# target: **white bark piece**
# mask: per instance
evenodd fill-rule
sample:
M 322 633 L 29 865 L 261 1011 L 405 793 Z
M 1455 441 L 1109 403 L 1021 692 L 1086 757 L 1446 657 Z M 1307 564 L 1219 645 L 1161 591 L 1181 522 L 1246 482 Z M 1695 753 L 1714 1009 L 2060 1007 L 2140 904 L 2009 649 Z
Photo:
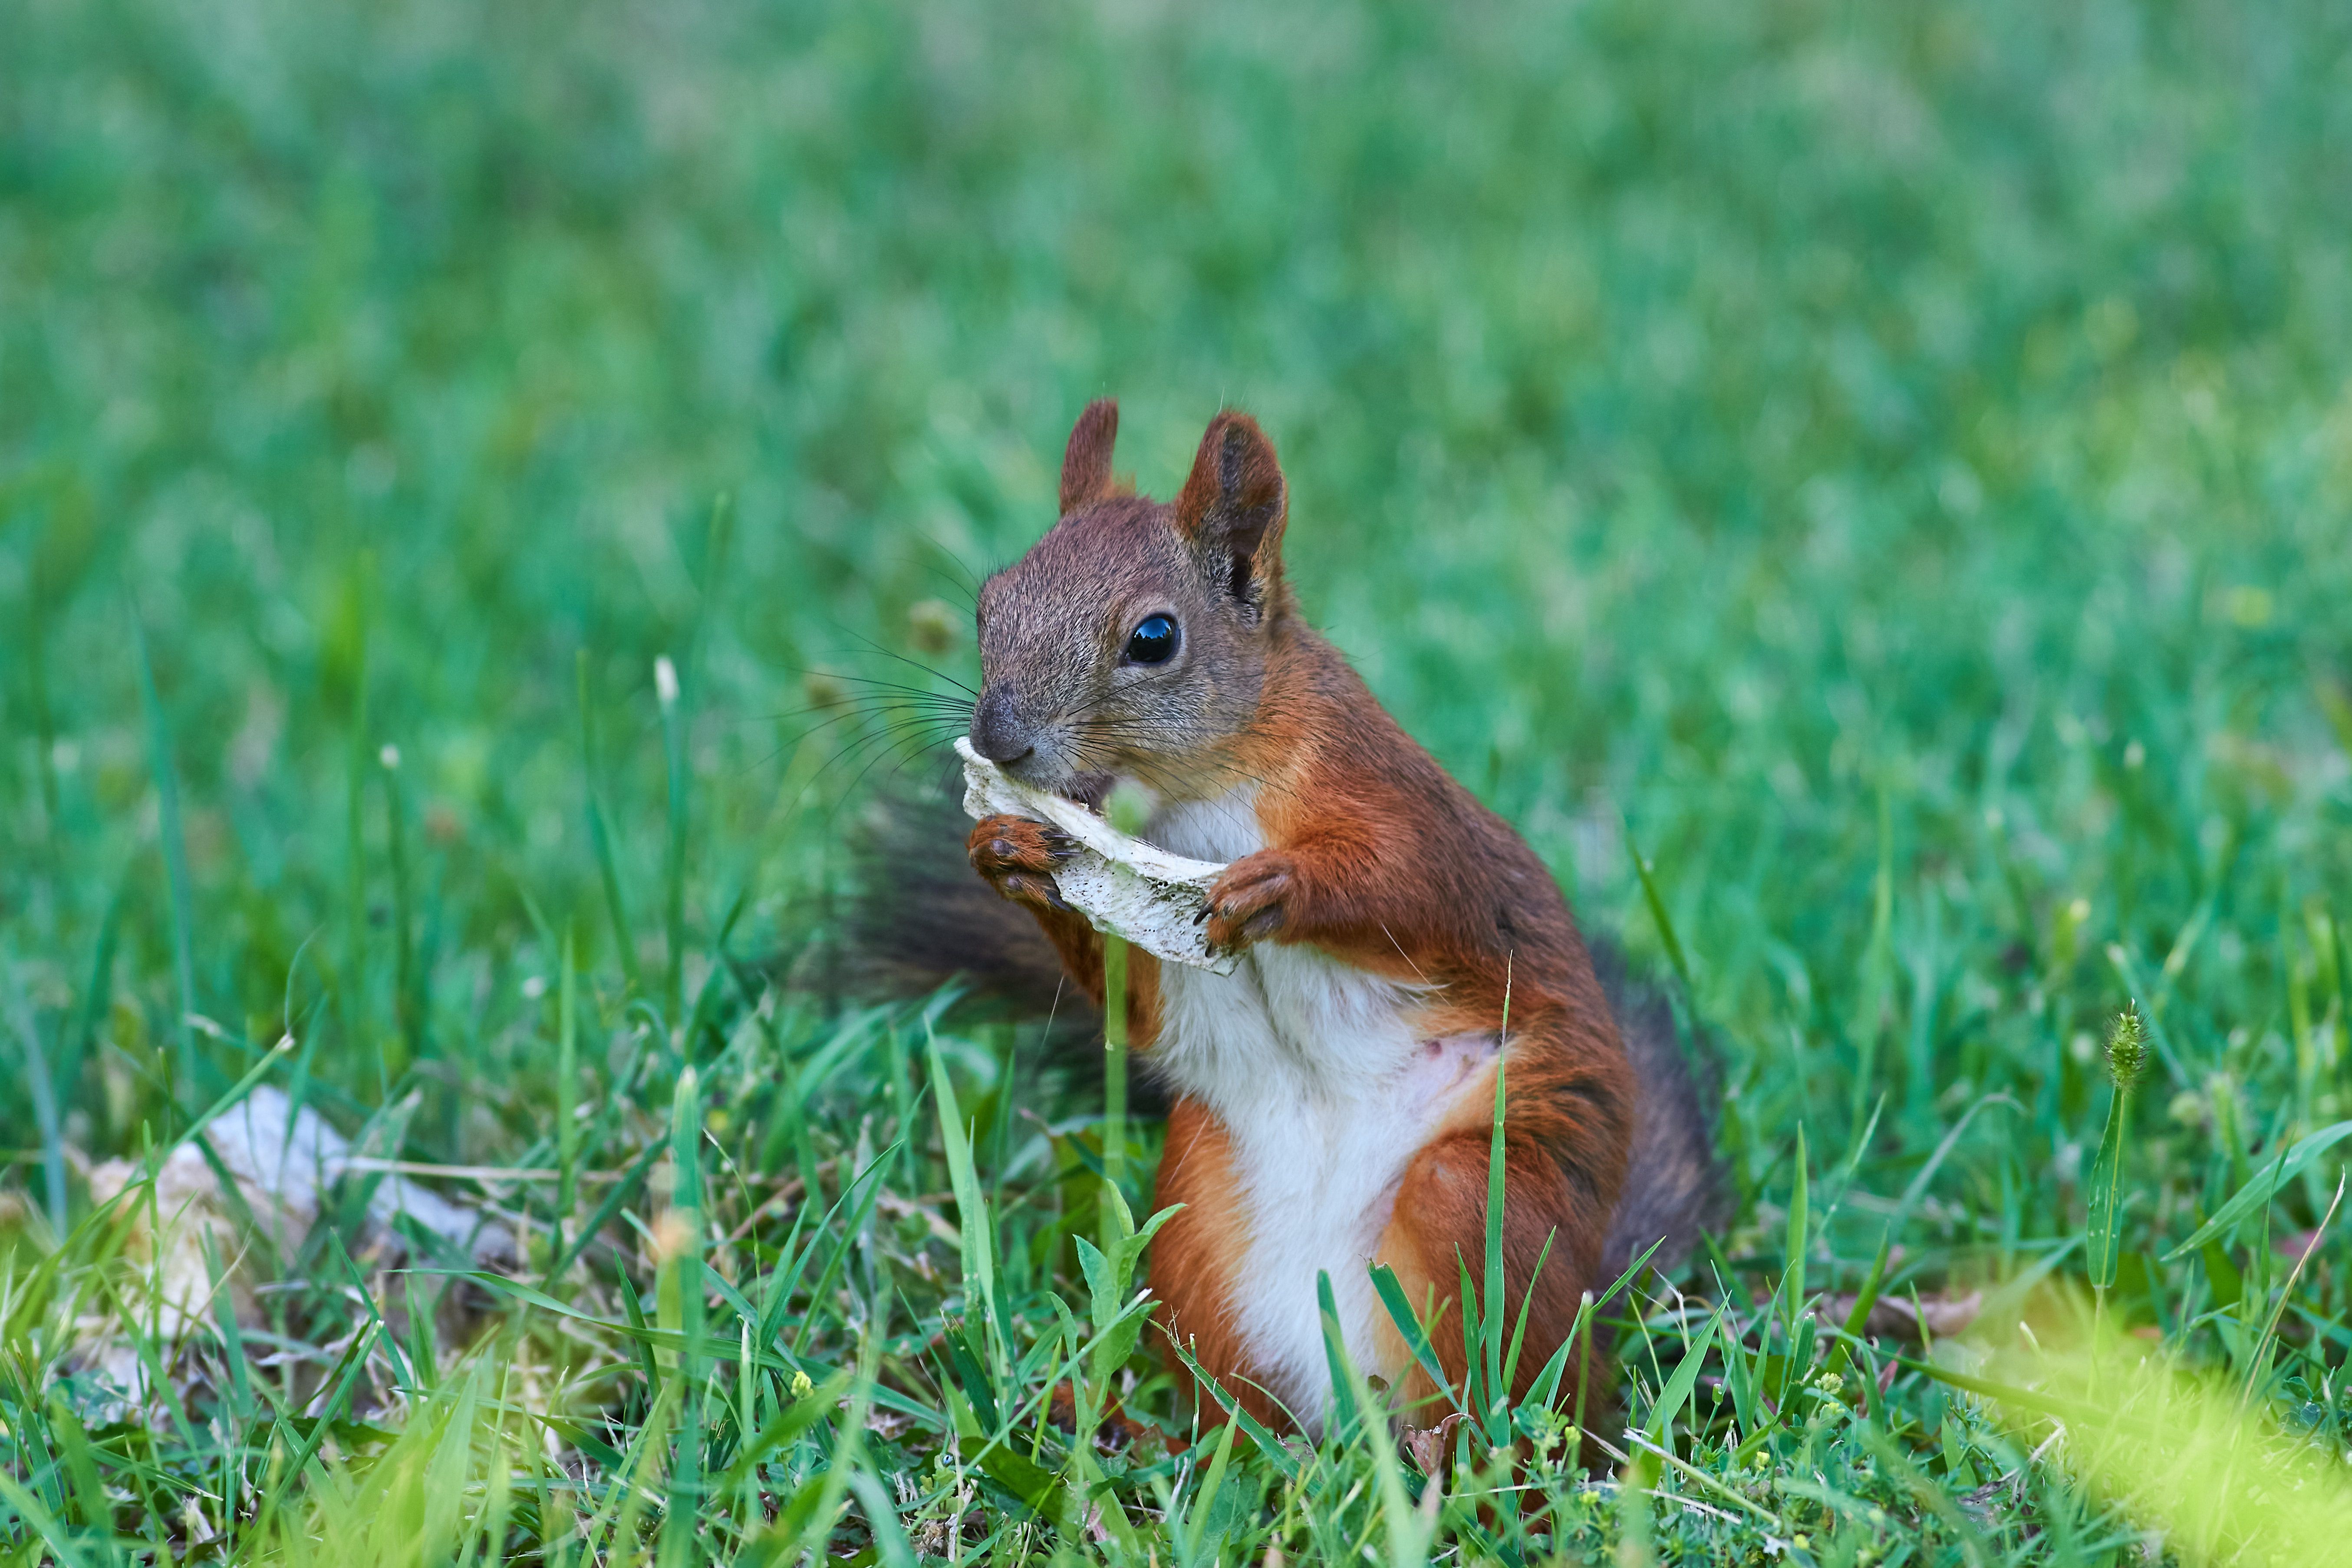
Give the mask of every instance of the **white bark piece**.
M 971 748 L 967 738 L 955 742 L 965 776 L 964 811 L 975 819 L 1003 814 L 1045 821 L 1068 834 L 1079 847 L 1054 874 L 1062 897 L 1099 931 L 1120 937 L 1160 959 L 1229 975 L 1239 965 L 1239 953 L 1212 954 L 1203 936 L 1207 890 L 1224 866 L 1176 856 L 1118 831 L 1082 804 L 1019 783 Z
M 311 1107 L 296 1107 L 285 1091 L 265 1083 L 209 1123 L 204 1134 L 236 1186 L 240 1204 L 225 1194 L 217 1173 L 192 1141 L 175 1145 L 154 1170 L 152 1198 L 134 1193 L 126 1205 L 125 1253 L 142 1267 L 156 1306 L 156 1326 L 170 1343 L 202 1330 L 217 1290 L 226 1289 L 237 1320 L 249 1329 L 267 1326 L 253 1289 L 260 1283 L 254 1237 L 243 1231 L 241 1209 L 271 1241 L 279 1262 L 290 1264 L 337 1181 L 349 1170 L 358 1151 Z M 365 1241 L 386 1260 L 408 1257 L 411 1242 L 394 1223 L 403 1216 L 460 1250 L 482 1268 L 511 1268 L 520 1251 L 507 1225 L 394 1173 L 377 1182 L 369 1199 Z M 78 1359 L 135 1402 L 149 1396 L 148 1364 L 112 1318 L 93 1318 L 81 1326 L 88 1335 Z M 140 1163 L 111 1159 L 89 1170 L 91 1199 L 102 1204 L 149 1180 Z M 208 1250 L 225 1271 L 217 1285 Z

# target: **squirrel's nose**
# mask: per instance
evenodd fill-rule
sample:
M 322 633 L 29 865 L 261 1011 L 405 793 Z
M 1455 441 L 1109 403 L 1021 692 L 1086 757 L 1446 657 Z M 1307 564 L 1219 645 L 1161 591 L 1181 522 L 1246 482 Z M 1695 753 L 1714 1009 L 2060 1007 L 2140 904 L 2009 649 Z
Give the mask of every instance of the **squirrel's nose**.
M 984 691 L 975 710 L 970 733 L 973 748 L 989 760 L 1001 765 L 1015 763 L 1032 754 L 1034 749 L 1032 734 L 1012 711 L 1013 705 L 1002 687 L 992 687 Z

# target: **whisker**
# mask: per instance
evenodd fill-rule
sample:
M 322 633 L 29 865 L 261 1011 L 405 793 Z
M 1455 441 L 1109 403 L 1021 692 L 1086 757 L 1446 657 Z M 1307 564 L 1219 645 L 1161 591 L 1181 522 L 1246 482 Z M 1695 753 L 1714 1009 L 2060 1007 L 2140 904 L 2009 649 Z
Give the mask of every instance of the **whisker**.
M 725 725 L 735 726 L 788 722 L 821 713 L 841 714 L 859 712 L 883 712 L 905 709 L 941 721 L 968 723 L 971 710 L 967 705 L 932 706 L 904 700 L 864 699 L 845 699 L 793 710 L 740 715 L 724 720 Z
M 837 628 L 862 644 L 871 653 L 900 662 L 955 687 L 977 701 L 979 693 L 947 673 L 909 657 L 887 648 L 867 637 L 845 628 Z
M 895 716 L 865 709 L 852 709 L 822 722 L 812 725 L 791 738 L 788 743 L 795 746 L 831 727 L 855 720 L 861 725 L 884 721 L 896 725 L 917 723 L 940 727 L 943 734 L 962 728 L 960 724 L 951 725 L 944 720 L 908 715 Z
M 859 785 L 875 768 L 897 754 L 898 747 L 886 746 L 879 749 L 873 757 L 844 788 L 841 805 L 845 805 L 856 794 Z M 899 759 L 893 770 L 893 775 L 924 750 L 932 749 L 936 742 L 917 745 L 908 755 Z
M 976 611 L 976 587 L 962 583 L 952 577 L 934 563 L 925 562 L 923 566 L 929 574 L 950 589 L 965 605 Z
M 805 667 L 782 666 L 786 669 L 800 675 L 852 685 L 867 686 L 906 694 L 911 697 L 952 701 L 965 700 L 932 689 L 867 677 Z M 941 674 L 940 679 L 949 679 L 976 700 L 976 694 Z
M 926 530 L 916 529 L 917 536 L 953 564 L 963 575 L 966 584 L 964 590 L 968 602 L 975 602 L 981 584 L 980 577 L 961 557 Z
M 861 733 L 838 749 L 813 776 L 813 782 L 888 749 L 897 742 L 894 733 L 886 729 Z M 853 778 L 851 787 L 857 782 Z

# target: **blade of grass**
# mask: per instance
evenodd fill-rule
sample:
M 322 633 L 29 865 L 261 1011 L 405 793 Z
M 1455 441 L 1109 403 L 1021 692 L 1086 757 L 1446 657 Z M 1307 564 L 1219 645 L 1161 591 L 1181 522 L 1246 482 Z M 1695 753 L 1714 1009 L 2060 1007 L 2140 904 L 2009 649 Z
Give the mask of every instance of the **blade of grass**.
M 1201 1365 L 1189 1348 L 1170 1337 L 1171 1349 L 1194 1378 L 1197 1386 L 1205 1390 L 1227 1418 L 1241 1426 L 1263 1458 L 1287 1481 L 1296 1482 L 1302 1473 L 1298 1460 L 1270 1430 L 1248 1413 L 1233 1394 L 1224 1389 L 1221 1381 Z
M 1807 1148 L 1803 1124 L 1797 1127 L 1793 1184 L 1785 1232 L 1783 1273 L 1776 1298 L 1781 1310 L 1786 1350 L 1773 1402 L 1785 1411 L 1794 1391 L 1810 1367 L 1811 1320 L 1805 1315 L 1807 1263 L 1811 1242 Z
M 1639 1276 L 1664 1244 L 1663 1238 L 1648 1247 L 1596 1300 L 1589 1290 L 1583 1293 L 1572 1329 L 1530 1385 L 1529 1402 L 1540 1407 L 1549 1407 L 1554 1403 L 1566 1366 L 1580 1333 L 1589 1326 L 1594 1315 L 1606 1307 Z
M 229 1399 L 231 1414 L 240 1421 L 251 1419 L 255 1410 L 255 1401 L 244 1344 L 244 1331 L 236 1316 L 234 1298 L 226 1279 L 226 1272 L 208 1233 L 204 1238 L 206 1268 L 212 1287 L 214 1321 L 229 1373 Z
M 1509 1389 L 1504 1378 L 1503 1357 L 1504 1332 L 1509 1315 L 1505 1290 L 1503 1229 L 1506 1202 L 1507 1052 L 1498 1052 L 1496 1064 L 1484 1239 L 1483 1286 L 1476 1301 L 1485 1373 L 1486 1406 L 1482 1414 L 1489 1442 L 1498 1447 L 1508 1439 L 1507 1409 Z M 1507 1040 L 1509 987 L 1507 970 L 1503 1032 Z
M 1724 1309 L 1719 1306 L 1690 1343 L 1681 1363 L 1662 1387 L 1646 1429 L 1653 1441 L 1671 1448 L 1672 1442 L 1672 1423 L 1696 1387 L 1696 1381 L 1723 1316 Z
M 112 979 L 123 910 L 131 888 L 131 871 L 128 865 L 117 879 L 102 917 L 86 984 L 73 1030 L 56 1076 L 66 1099 L 70 1100 L 80 1075 L 82 1064 L 96 1045 L 101 1022 L 105 1019 L 111 1002 Z
M 1460 1402 L 1444 1372 L 1425 1330 L 1392 1268 L 1384 1263 L 1372 1266 L 1370 1275 L 1377 1296 L 1412 1357 L 1451 1405 L 1460 1409 Z
M 1102 936 L 1105 989 L 1103 1021 L 1105 1044 L 1104 1083 L 1105 1110 L 1103 1153 L 1105 1187 L 1124 1195 L 1126 1175 L 1129 1026 L 1128 1007 L 1129 952 L 1124 939 L 1106 931 Z M 1149 811 L 1138 786 L 1121 784 L 1105 805 L 1115 829 L 1131 837 L 1141 834 Z M 1114 1257 L 1125 1237 L 1114 1230 L 1115 1220 L 1105 1205 L 1102 1251 Z
M 1804 1128 L 1797 1127 L 1792 1190 L 1787 1218 L 1784 1246 L 1784 1286 L 1781 1301 L 1790 1334 L 1793 1337 L 1797 1319 L 1804 1308 L 1807 1259 L 1810 1247 L 1808 1176 L 1808 1163 Z
M 371 621 L 368 584 L 374 575 L 373 552 L 362 550 L 345 563 L 341 593 L 351 614 L 351 709 L 345 806 L 345 874 L 344 944 L 336 986 L 337 1015 L 345 1038 L 356 1042 L 362 1038 L 368 941 L 365 837 L 365 793 L 371 761 L 368 754 Z M 381 1073 L 376 1087 L 380 1100 L 391 1097 L 391 1080 Z
M 1645 904 L 1686 997 L 1696 994 L 1685 953 L 1655 881 L 1651 863 L 1642 855 L 1628 821 L 1620 816 L 1628 852 L 1643 891 Z
M 2308 1135 L 2287 1149 L 2231 1198 L 2184 1241 L 2164 1255 L 2167 1261 L 2177 1259 L 2232 1231 L 2242 1221 L 2267 1205 L 2277 1191 L 2344 1139 L 2352 1136 L 2352 1120 L 2338 1121 Z
M 2247 1378 L 2240 1400 L 2242 1408 L 2251 1405 L 2258 1378 L 2268 1368 L 2268 1351 L 2285 1307 L 2310 1258 L 2326 1239 L 2345 1195 L 2347 1178 L 2341 1174 L 2330 1204 L 2315 1232 L 2312 1241 L 2302 1252 L 2268 1317 L 2249 1360 Z
M 68 1233 L 68 1194 L 61 1117 L 47 1052 L 41 1041 L 31 1005 L 14 964 L 7 964 L 7 1009 L 25 1060 L 26 1084 L 31 1099 L 40 1142 L 47 1208 L 53 1235 L 62 1240 Z
M 856 1372 L 821 1480 L 804 1489 L 803 1496 L 814 1494 L 804 1512 L 797 1507 L 780 1516 L 775 1526 L 752 1539 L 753 1561 L 778 1564 L 796 1562 L 804 1544 L 814 1543 L 822 1551 L 845 1492 L 862 1459 L 866 1417 L 871 1405 L 879 1361 L 879 1344 L 869 1335 L 861 1343 Z
M 665 1568 L 682 1568 L 692 1552 L 700 1497 L 704 1434 L 704 1375 L 703 1352 L 705 1310 L 701 1157 L 703 1110 L 698 1070 L 689 1065 L 680 1073 L 673 1097 L 669 1143 L 674 1172 L 670 1255 L 665 1261 L 663 1314 L 682 1336 L 678 1380 L 679 1429 L 664 1518 L 661 1553 Z
M 1885 1231 L 1876 1255 L 1843 1324 L 1843 1337 L 1835 1346 L 1826 1368 L 1828 1374 L 1842 1378 L 1851 1363 L 1850 1342 L 1861 1339 L 1872 1310 L 1879 1299 L 1891 1253 L 1895 1227 L 1890 1225 Z
M 104 1487 L 93 1448 L 83 1425 L 60 1389 L 51 1389 L 47 1411 L 51 1447 L 62 1462 L 70 1489 L 67 1495 L 86 1527 L 103 1527 L 110 1521 L 114 1511 Z
M 395 1020 L 410 1062 L 421 1058 L 425 1053 L 424 1012 L 416 961 L 411 880 L 406 842 L 404 805 L 400 786 L 401 756 L 397 747 L 387 742 L 377 753 L 385 816 L 387 860 L 392 881 L 394 942 L 394 994 Z
M 688 813 L 688 780 L 686 752 L 686 721 L 677 669 L 666 654 L 655 660 L 655 679 L 665 756 L 667 825 L 665 871 L 665 973 L 663 996 L 666 1016 L 673 1029 L 679 1025 L 683 1012 L 683 963 L 685 952 L 685 887 Z M 690 1037 L 681 1039 L 680 1048 L 691 1056 L 696 1044 Z
M 1364 1376 L 1346 1350 L 1334 1310 L 1328 1272 L 1318 1271 L 1318 1295 L 1322 1307 L 1326 1345 L 1335 1371 L 1335 1397 L 1344 1400 L 1350 1415 L 1358 1409 L 1367 1414 L 1360 1426 L 1361 1440 L 1370 1450 L 1374 1482 L 1388 1538 L 1390 1568 L 1422 1568 L 1437 1529 L 1437 1511 L 1444 1490 L 1436 1475 L 1426 1479 L 1422 1508 L 1416 1508 L 1406 1493 L 1402 1468 L 1388 1422 Z
M 326 1385 L 331 1391 L 324 1399 L 314 1403 L 318 1415 L 294 1451 L 293 1456 L 263 1500 L 254 1534 L 266 1538 L 271 1520 L 330 1434 L 334 1411 L 347 1409 L 351 1392 L 366 1363 L 365 1351 L 373 1338 L 389 1333 L 379 1321 L 355 1334 L 337 1367 L 330 1373 Z
M 849 1204 L 852 1194 L 863 1191 L 845 1217 L 844 1225 L 825 1265 L 811 1292 L 812 1299 L 824 1300 L 847 1261 L 850 1252 L 866 1241 L 867 1226 L 882 1194 L 881 1174 L 903 1145 L 903 1141 L 887 1146 L 845 1184 L 836 1208 Z M 817 1324 L 814 1315 L 803 1320 L 790 1352 L 798 1358 Z
M 167 879 L 177 1005 L 178 1093 L 184 1104 L 191 1104 L 200 1089 L 193 1019 L 197 1013 L 192 945 L 193 921 L 192 893 L 169 730 L 157 690 L 143 619 L 134 601 L 131 606 L 142 705 L 145 715 L 151 771 L 158 805 L 158 830 Z
M 929 1034 L 928 1058 L 946 1163 L 959 1213 L 961 1258 L 968 1317 L 976 1310 L 986 1326 L 991 1368 L 1000 1384 L 1009 1373 L 1010 1344 L 1001 1327 L 997 1302 L 993 1228 L 981 1188 L 961 1113 L 934 1034 Z
M 589 1223 L 572 1236 L 550 1269 L 543 1287 L 550 1291 L 587 1246 L 627 1203 L 631 1202 L 666 1150 L 663 1143 L 655 1142 L 646 1148 L 624 1178 L 614 1185 L 592 1215 Z
M 1209 1527 L 1229 1466 L 1238 1425 L 1229 1421 L 1222 1425 L 1207 1471 L 1195 1491 L 1194 1501 L 1189 1510 L 1171 1511 L 1171 1523 L 1175 1526 L 1179 1568 L 1198 1568 L 1208 1536 Z
M 1336 1436 L 1342 1444 L 1353 1441 L 1364 1406 L 1357 1403 L 1350 1375 L 1351 1364 L 1346 1352 L 1328 1272 L 1318 1269 L 1316 1286 L 1319 1321 L 1331 1383 L 1332 1416 L 1326 1427 L 1327 1436 Z
M 584 647 L 577 651 L 576 667 L 585 805 L 592 847 L 596 860 L 620 963 L 631 994 L 643 994 L 644 984 L 601 797 L 596 785 L 595 742 L 588 652 Z
M 554 1236 L 559 1255 L 566 1254 L 567 1237 L 576 1205 L 580 1136 L 575 1099 L 577 1089 L 577 973 L 572 932 L 567 921 L 562 945 L 559 990 L 555 1100 L 559 1180 Z
M 1558 1235 L 1556 1227 L 1549 1232 L 1529 1275 L 1504 1361 L 1500 1385 L 1507 1390 L 1516 1386 L 1516 1371 L 1519 1363 L 1527 1327 L 1533 1303 L 1535 1290 Z
M 1872 924 L 1863 960 L 1863 980 L 1850 1032 L 1857 1053 L 1851 1115 L 1853 1125 L 1862 1126 L 1876 1078 L 1876 1060 L 1883 1029 L 1893 961 L 1893 879 L 1894 840 L 1890 791 L 1882 777 L 1877 789 L 1878 855 L 1872 884 Z
M 41 1540 L 45 1541 L 59 1564 L 67 1568 L 79 1568 L 87 1560 L 78 1548 L 71 1535 L 44 1505 L 5 1471 L 0 1468 L 0 1500 L 7 1503 Z
M 917 1568 L 916 1560 L 899 1519 L 898 1508 L 878 1477 L 866 1470 L 853 1470 L 848 1477 L 848 1485 L 857 1494 L 873 1542 L 873 1549 L 883 1568 Z

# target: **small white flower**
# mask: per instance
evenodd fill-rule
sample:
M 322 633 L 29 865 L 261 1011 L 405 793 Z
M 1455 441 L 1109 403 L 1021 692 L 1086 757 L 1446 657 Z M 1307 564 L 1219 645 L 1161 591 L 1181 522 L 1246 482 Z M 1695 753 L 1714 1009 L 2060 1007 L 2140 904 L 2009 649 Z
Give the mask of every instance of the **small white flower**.
M 679 697 L 679 685 L 675 666 L 667 655 L 657 656 L 655 664 L 655 676 L 657 698 L 663 708 L 674 707 Z
M 380 749 L 379 759 L 382 766 L 388 771 L 397 770 L 401 763 L 401 754 L 397 746 L 387 742 Z

